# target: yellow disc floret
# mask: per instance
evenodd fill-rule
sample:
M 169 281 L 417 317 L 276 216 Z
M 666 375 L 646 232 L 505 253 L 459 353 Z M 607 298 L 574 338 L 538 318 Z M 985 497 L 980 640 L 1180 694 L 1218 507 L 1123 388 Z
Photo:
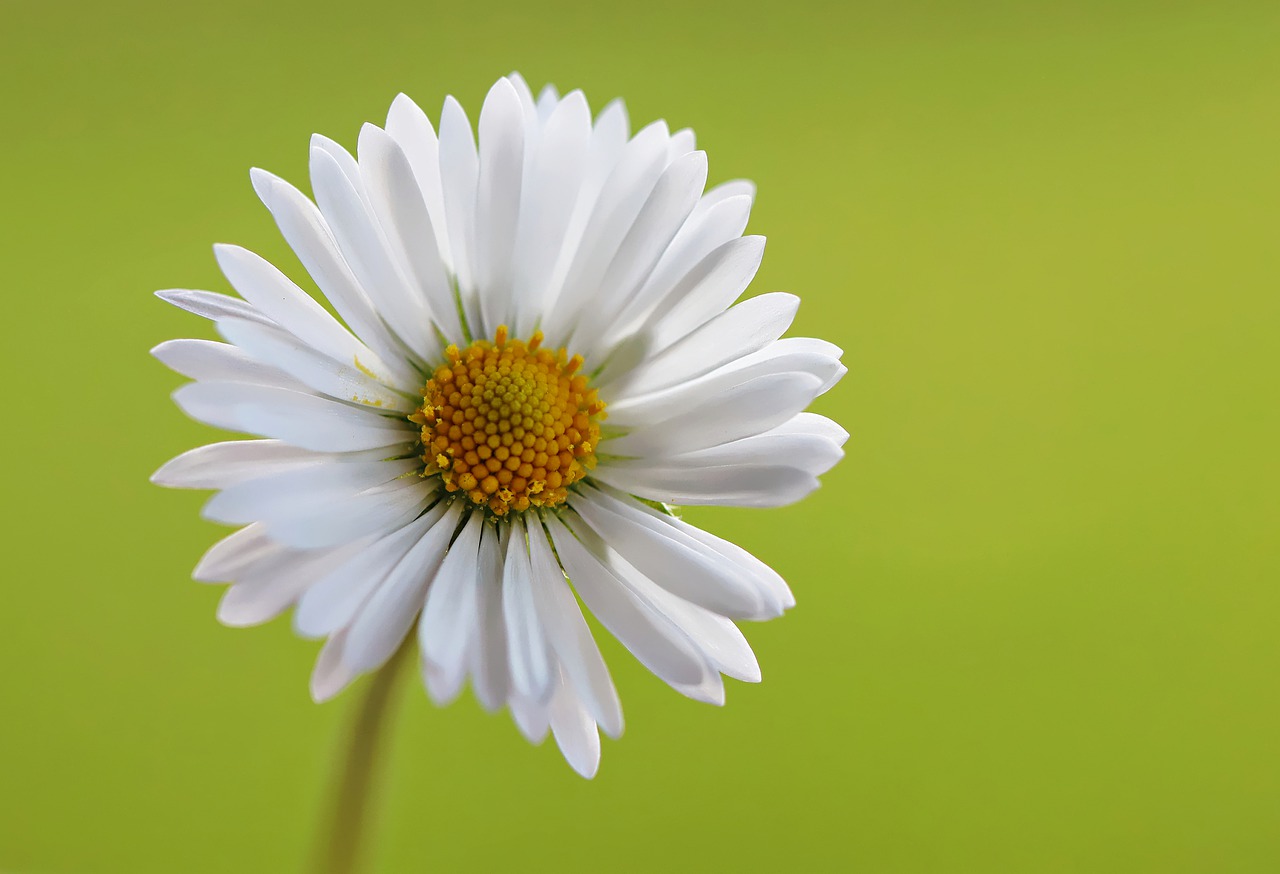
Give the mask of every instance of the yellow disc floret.
M 447 362 L 436 369 L 423 390 L 423 405 L 409 418 L 420 426 L 425 474 L 439 474 L 448 492 L 461 493 L 498 516 L 534 507 L 554 507 L 566 500 L 568 487 L 595 466 L 604 406 L 584 376 L 577 373 L 583 362 L 581 356 L 569 357 L 564 347 L 556 351 L 541 348 L 542 334 L 536 331 L 528 342 L 509 339 L 506 326 L 498 327 L 493 341 L 478 340 L 462 351 L 451 345 L 446 351 Z

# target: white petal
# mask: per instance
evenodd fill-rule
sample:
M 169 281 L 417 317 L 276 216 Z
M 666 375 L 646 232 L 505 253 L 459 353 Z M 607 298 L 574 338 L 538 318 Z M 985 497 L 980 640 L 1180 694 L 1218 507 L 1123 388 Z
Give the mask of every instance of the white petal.
M 690 669 L 696 672 L 696 679 L 688 680 L 680 676 L 657 674 L 675 690 L 693 699 L 719 706 L 724 703 L 724 685 L 719 673 L 697 639 L 693 638 L 662 601 L 654 598 L 651 594 L 657 587 L 647 580 L 609 548 L 596 532 L 589 527 L 580 516 L 568 515 L 563 520 L 571 531 L 563 533 L 565 538 L 576 536 L 593 560 L 599 563 L 626 589 L 629 597 L 651 617 L 657 617 L 652 626 L 657 636 L 662 638 L 662 644 L 686 656 L 690 662 Z M 644 584 L 636 586 L 632 577 Z M 668 595 L 668 599 L 680 600 Z
M 428 590 L 418 630 L 419 642 L 423 658 L 436 670 L 427 677 L 429 691 L 438 705 L 448 703 L 460 688 L 465 677 L 469 652 L 478 631 L 478 595 L 479 547 L 485 516 L 483 510 L 472 513 L 465 527 L 449 548 Z
M 785 506 L 801 500 L 821 485 L 817 478 L 800 467 L 784 465 L 750 466 L 726 466 L 710 468 L 661 467 L 650 464 L 641 469 L 618 467 L 600 467 L 593 473 L 596 478 L 626 492 L 657 502 L 680 505 L 730 506 L 765 508 Z
M 600 113 L 591 131 L 586 158 L 581 165 L 584 169 L 575 174 L 580 180 L 577 196 L 564 231 L 562 244 L 537 316 L 554 311 L 554 304 L 561 294 L 565 279 L 577 253 L 603 186 L 615 168 L 628 140 L 629 122 L 625 107 L 620 100 L 614 100 Z
M 360 183 L 360 173 L 356 160 L 344 147 L 330 138 L 315 132 L 310 139 L 310 150 L 313 155 L 318 151 L 327 153 L 334 161 L 353 187 L 364 196 Z
M 218 328 L 224 337 L 259 360 L 268 362 L 311 390 L 325 394 L 342 401 L 369 407 L 382 411 L 412 412 L 419 404 L 396 392 L 352 366 L 322 354 L 285 331 L 245 320 L 228 318 L 217 321 Z
M 654 311 L 660 304 L 673 305 L 687 292 L 686 287 L 674 292 L 680 282 L 704 259 L 722 246 L 741 237 L 748 221 L 752 200 L 745 194 L 706 206 L 708 196 L 703 197 L 683 225 L 640 290 L 610 328 L 607 345 L 637 328 L 640 320 Z M 755 244 L 763 248 L 763 237 Z
M 764 433 L 706 449 L 639 461 L 611 460 L 610 465 L 642 471 L 655 467 L 696 469 L 701 468 L 740 466 L 764 467 L 781 464 L 801 470 L 813 476 L 818 476 L 826 472 L 843 457 L 842 447 L 848 436 L 844 429 L 830 420 L 814 414 L 801 413 L 786 422 Z
M 589 360 L 593 360 L 602 332 L 614 321 L 648 276 L 693 209 L 705 185 L 707 174 L 707 161 L 705 152 L 692 152 L 674 161 L 664 170 L 619 246 L 600 283 L 595 304 L 584 313 L 575 333 L 573 347 Z
M 271 386 L 297 391 L 309 392 L 305 385 L 276 367 L 264 363 L 248 353 L 228 344 L 198 339 L 177 339 L 163 342 L 151 350 L 151 354 L 171 369 L 183 375 L 199 381 L 226 381 Z M 267 330 L 276 330 L 268 325 L 244 321 Z
M 272 541 L 267 535 L 265 526 L 254 524 L 238 530 L 214 544 L 203 556 L 192 573 L 193 579 L 202 582 L 222 582 L 235 579 L 244 569 L 283 551 L 284 547 Z
M 417 470 L 421 465 L 420 459 L 414 458 L 392 461 L 333 462 L 284 471 L 229 486 L 208 501 L 202 511 L 203 518 L 226 524 L 245 524 L 261 520 L 268 521 L 269 530 L 274 521 L 313 512 L 322 505 L 337 502 L 345 504 L 360 493 Z
M 691 152 L 696 148 L 696 136 L 693 130 L 689 128 L 684 128 L 672 134 L 668 149 L 669 160 L 674 161 L 678 158 Z
M 753 353 L 742 357 L 724 368 L 751 368 L 750 373 L 780 372 L 790 370 L 810 373 L 822 380 L 818 395 L 830 390 L 848 370 L 840 361 L 843 351 L 836 345 L 820 339 L 803 337 L 787 337 L 776 341 Z
M 608 454 L 645 458 L 665 456 L 707 448 L 761 433 L 786 421 L 805 408 L 816 396 L 823 383 L 819 378 L 807 373 L 782 373 L 758 376 L 709 396 L 694 412 L 677 411 L 675 415 L 655 422 L 651 421 L 623 436 L 602 442 L 602 450 Z
M 436 485 L 415 476 L 397 478 L 384 485 L 376 486 L 344 501 L 321 504 L 299 514 L 268 519 L 268 529 L 272 537 L 295 548 L 315 548 L 340 545 L 365 536 L 391 530 L 415 518 L 437 493 Z
M 666 528 L 675 529 L 696 541 L 710 551 L 716 561 L 734 564 L 746 580 L 758 590 L 765 601 L 778 604 L 785 609 L 795 605 L 795 600 L 789 588 L 781 576 L 766 564 L 737 545 L 671 516 L 661 513 L 625 494 L 604 490 L 615 503 L 610 505 L 623 511 L 629 511 L 643 515 Z
M 389 252 L 378 223 L 374 217 L 361 179 L 352 180 L 328 151 L 313 149 L 311 156 L 311 172 L 316 200 L 347 264 L 376 311 L 420 361 L 431 360 L 439 355 L 441 348 L 431 329 L 429 313 Z
M 184 412 L 196 419 L 218 427 L 275 438 L 305 449 L 340 452 L 402 445 L 413 441 L 415 436 L 407 421 L 386 418 L 375 413 L 311 395 L 272 387 L 226 382 L 213 381 L 189 384 L 175 391 L 172 396 Z
M 674 471 L 685 470 L 693 474 L 700 470 L 714 468 L 786 466 L 815 477 L 827 472 L 844 456 L 839 445 L 821 435 L 775 433 L 777 429 L 717 446 L 692 452 L 632 461 L 611 462 L 611 466 L 623 468 L 642 476 L 647 471 L 657 468 Z
M 480 114 L 476 216 L 476 280 L 480 296 L 480 306 L 486 326 L 492 328 L 512 322 L 512 258 L 520 210 L 522 178 L 525 156 L 525 115 L 514 85 L 507 79 L 500 79 L 490 90 Z
M 656 306 L 651 320 L 644 329 L 655 349 L 664 349 L 726 310 L 744 293 L 758 271 L 765 249 L 765 237 L 750 236 L 735 239 L 715 249 L 679 280 Z
M 394 100 L 387 117 L 386 131 L 400 147 L 411 168 L 427 210 L 436 242 L 436 249 L 445 260 L 445 268 L 451 270 L 450 249 L 440 173 L 438 141 L 429 117 L 409 98 L 401 92 Z
M 544 740 L 549 728 L 549 703 L 545 704 L 522 698 L 517 695 L 510 699 L 509 704 L 513 719 L 520 731 L 530 743 L 539 744 Z
M 614 551 L 606 547 L 606 554 L 610 565 L 628 585 L 672 621 L 715 668 L 727 675 L 746 682 L 759 682 L 761 678 L 759 666 L 754 654 L 742 633 L 732 621 L 725 617 L 675 596 L 648 578 Z
M 549 83 L 547 83 L 539 94 L 536 103 L 536 108 L 538 116 L 541 122 L 545 124 L 560 102 L 559 94 L 555 86 Z
M 445 672 L 434 663 L 420 658 L 420 665 L 424 684 L 431 700 L 438 706 L 444 706 L 453 701 L 460 695 L 465 681 L 465 672 L 450 674 Z
M 380 666 L 395 652 L 419 615 L 427 588 L 440 567 L 461 516 L 463 502 L 454 502 L 443 514 L 418 540 L 378 586 L 349 628 L 349 638 L 342 657 L 351 668 L 360 672 L 370 671 Z
M 357 677 L 357 673 L 353 671 L 343 662 L 341 655 L 347 637 L 344 631 L 335 634 L 326 641 L 319 655 L 311 678 L 310 689 L 313 700 L 317 703 L 326 701 L 337 695 Z
M 802 412 L 792 419 L 769 432 L 775 434 L 810 434 L 824 437 L 839 446 L 843 446 L 849 437 L 849 433 L 837 423 L 823 416 L 807 412 Z
M 229 588 L 219 603 L 217 615 L 219 622 L 232 627 L 243 627 L 262 623 L 274 618 L 290 606 L 336 562 L 344 561 L 351 553 L 349 548 L 335 550 L 282 551 L 269 561 L 258 563 Z
M 388 134 L 369 124 L 362 128 L 360 140 L 360 165 L 370 201 L 388 242 L 423 300 L 432 320 L 445 336 L 455 342 L 463 339 L 446 260 L 448 254 L 429 242 L 440 238 L 436 225 L 444 223 L 443 205 L 433 214 L 406 155 Z M 433 170 L 439 187 L 439 170 L 434 161 L 435 151 L 433 147 Z
M 229 296 L 201 290 L 170 289 L 155 292 L 156 296 L 167 302 L 187 311 L 211 320 L 229 316 L 258 320 L 266 324 L 272 324 L 271 320 L 246 302 Z
M 699 205 L 699 211 L 708 209 L 722 202 L 734 197 L 745 196 L 753 200 L 756 195 L 756 187 L 754 183 L 745 179 L 737 179 L 722 183 L 712 188 L 707 191 Z
M 283 329 L 313 349 L 339 362 L 350 364 L 361 358 L 369 361 L 372 357 L 370 350 L 334 319 L 327 311 L 271 264 L 253 252 L 234 245 L 219 244 L 214 247 L 216 259 L 225 276 L 244 298 Z
M 506 554 L 503 579 L 503 617 L 508 636 L 507 641 L 509 665 L 514 693 L 533 702 L 547 702 L 552 690 L 552 662 L 545 631 L 540 620 L 533 591 L 532 570 L 525 526 L 522 518 L 512 521 L 513 530 Z
M 538 110 L 530 86 L 520 73 L 513 72 L 504 78 L 514 88 L 524 119 L 524 126 L 526 130 L 526 136 L 530 138 L 536 137 L 540 124 L 538 117 Z
M 624 728 L 620 702 L 611 678 L 575 598 L 566 581 L 541 524 L 528 525 L 530 550 L 533 572 L 534 596 L 547 637 L 561 665 L 562 673 L 592 717 L 610 736 L 618 737 Z
M 600 755 L 600 740 L 596 723 L 582 703 L 577 700 L 562 669 L 549 709 L 550 726 L 558 746 L 570 766 L 582 777 L 590 779 L 597 773 Z
M 820 380 L 815 397 L 840 378 L 847 369 L 826 349 L 812 348 L 810 338 L 783 338 L 759 351 L 730 362 L 700 377 L 641 395 L 625 395 L 610 401 L 608 421 L 611 426 L 632 426 L 692 413 L 723 393 L 759 376 L 786 373 L 808 373 Z
M 677 596 L 724 616 L 752 619 L 772 618 L 782 612 L 781 604 L 766 601 L 749 579 L 734 566 L 725 562 L 686 534 L 596 490 L 573 499 L 574 508 L 603 541 L 647 577 Z
M 316 637 L 332 634 L 347 626 L 368 597 L 412 547 L 443 514 L 444 508 L 438 508 L 385 536 L 374 540 L 322 577 L 301 596 L 293 620 L 294 629 L 303 637 Z
M 561 101 L 549 118 L 539 138 L 521 201 L 521 210 L 513 259 L 515 324 L 517 336 L 529 336 L 542 313 L 554 272 L 565 244 L 568 224 L 585 177 L 583 170 L 591 138 L 591 121 L 586 98 L 576 90 Z
M 616 166 L 628 142 L 629 130 L 629 120 L 625 106 L 621 100 L 613 100 L 601 112 L 593 125 L 579 196 L 566 230 L 566 250 L 570 256 L 575 251 L 604 184 Z
M 794 318 L 799 302 L 794 295 L 777 292 L 751 298 L 712 318 L 648 359 L 612 388 L 615 393 L 626 396 L 655 390 L 702 375 L 728 362 L 761 349 L 778 339 Z
M 502 611 L 502 583 L 505 548 L 504 540 L 510 537 L 511 525 L 503 525 L 501 531 L 495 526 L 486 526 L 482 534 L 478 557 L 479 569 L 477 576 L 477 642 L 471 649 L 471 670 L 475 694 L 483 706 L 491 712 L 500 709 L 508 696 L 511 682 L 508 664 L 506 636 Z
M 665 615 L 643 600 L 563 526 L 555 517 L 551 517 L 559 556 L 578 593 L 597 619 L 648 669 L 669 684 L 680 686 L 699 683 L 706 675 L 706 665 L 701 655 Z
M 475 233 L 475 209 L 478 167 L 478 156 L 470 123 L 465 112 L 452 96 L 445 98 L 440 120 L 439 163 L 449 240 L 452 251 L 452 264 L 473 337 L 488 334 L 479 320 L 479 314 L 474 296 L 475 276 L 473 256 Z
M 362 368 L 372 372 L 385 384 L 404 388 L 413 386 L 418 379 L 411 368 L 401 360 L 401 346 L 389 333 L 343 258 L 333 237 L 318 208 L 293 186 L 265 171 L 255 168 L 250 178 L 259 197 L 271 213 L 283 235 L 307 271 L 344 321 L 372 350 L 375 358 L 359 362 Z
M 550 345 L 560 345 L 570 334 L 583 308 L 589 304 L 599 292 L 608 267 L 667 164 L 666 150 L 669 139 L 665 122 L 658 121 L 646 127 L 629 143 L 600 192 L 572 258 L 560 293 L 551 303 L 543 328 Z
M 338 456 L 315 453 L 272 440 L 240 440 L 215 443 L 192 449 L 170 460 L 152 475 L 151 483 L 172 488 L 220 489 L 248 480 L 331 461 Z

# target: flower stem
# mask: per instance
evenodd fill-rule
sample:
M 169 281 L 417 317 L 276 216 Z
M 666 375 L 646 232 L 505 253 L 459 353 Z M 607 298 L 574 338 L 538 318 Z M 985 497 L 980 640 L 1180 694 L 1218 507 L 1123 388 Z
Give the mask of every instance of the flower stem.
M 395 695 L 396 681 L 404 666 L 411 661 L 409 654 L 413 647 L 409 636 L 388 662 L 373 675 L 347 735 L 345 758 L 334 777 L 321 819 L 321 831 L 317 834 L 312 869 L 317 874 L 352 874 L 359 870 L 360 856 L 374 803 L 371 797 L 376 786 L 381 755 L 388 724 L 386 717 Z

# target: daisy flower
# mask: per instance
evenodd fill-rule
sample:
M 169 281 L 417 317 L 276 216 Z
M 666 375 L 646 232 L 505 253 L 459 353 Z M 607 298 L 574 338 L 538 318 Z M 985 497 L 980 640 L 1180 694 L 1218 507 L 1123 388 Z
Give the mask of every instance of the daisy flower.
M 533 94 L 517 74 L 495 83 L 479 113 L 477 138 L 460 103 L 446 98 L 437 129 L 408 97 L 395 98 L 384 126 L 364 125 L 355 155 L 319 134 L 310 142 L 311 199 L 286 181 L 255 168 L 252 186 L 337 318 L 270 263 L 237 245 L 215 246 L 216 261 L 239 297 L 197 290 L 161 290 L 160 298 L 214 322 L 225 342 L 173 339 L 152 350 L 163 363 L 192 380 L 173 394 L 183 412 L 211 426 L 265 438 L 213 443 L 178 456 L 153 476 L 163 486 L 218 490 L 203 508 L 204 518 L 241 528 L 209 549 L 193 573 L 200 582 L 231 582 L 217 610 L 225 625 L 252 626 L 292 608 L 297 634 L 324 640 L 310 685 L 314 699 L 323 701 L 383 664 L 415 633 L 426 687 L 437 704 L 452 701 L 468 681 L 484 708 L 507 709 L 530 742 L 552 733 L 571 767 L 590 778 L 599 767 L 599 730 L 615 738 L 624 728 L 619 698 L 583 614 L 583 606 L 648 669 L 685 696 L 719 705 L 725 699 L 722 675 L 756 683 L 761 671 L 735 620 L 771 620 L 795 603 L 782 578 L 746 550 L 680 520 L 673 505 L 779 506 L 803 498 L 841 457 L 846 431 L 805 408 L 844 374 L 839 348 L 818 339 L 781 338 L 797 312 L 796 296 L 769 292 L 736 303 L 759 268 L 765 239 L 744 235 L 755 187 L 739 180 L 706 190 L 707 160 L 691 133 L 655 121 L 632 136 L 623 103 L 611 102 L 594 120 L 582 92 Z

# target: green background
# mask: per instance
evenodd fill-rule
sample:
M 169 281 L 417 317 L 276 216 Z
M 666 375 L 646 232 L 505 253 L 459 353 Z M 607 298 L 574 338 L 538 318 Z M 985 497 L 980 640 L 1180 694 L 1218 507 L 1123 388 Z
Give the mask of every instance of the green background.
M 1271 2 L 615 4 L 24 3 L 2 0 L 0 24 L 4 236 L 4 579 L 0 586 L 0 869 L 24 872 L 282 872 L 306 858 L 335 743 L 359 693 L 317 707 L 306 692 L 316 645 L 293 638 L 285 619 L 251 631 L 221 628 L 213 617 L 219 590 L 186 579 L 217 530 L 196 518 L 204 494 L 159 491 L 146 478 L 164 459 L 215 436 L 179 414 L 166 395 L 181 382 L 146 353 L 170 336 L 211 336 L 208 324 L 154 300 L 157 287 L 225 288 L 209 251 L 213 241 L 240 242 L 296 269 L 247 182 L 253 164 L 306 185 L 307 135 L 320 130 L 347 144 L 404 89 L 435 116 L 446 92 L 475 112 L 491 81 L 508 71 L 586 91 L 595 108 L 621 94 L 637 126 L 657 117 L 696 128 L 716 181 L 747 175 L 761 186 L 750 229 L 771 239 L 754 291 L 790 289 L 805 299 L 794 331 L 839 342 L 851 373 L 818 407 L 852 432 L 847 458 L 808 502 L 778 511 L 690 511 L 692 520 L 747 546 L 789 578 L 800 604 L 786 619 L 747 628 L 766 675 L 760 687 L 732 683 L 724 710 L 693 703 L 666 689 L 611 641 L 602 641 L 629 717 L 624 740 L 606 743 L 598 779 L 579 780 L 548 743 L 535 749 L 469 698 L 437 711 L 416 684 L 404 691 L 377 837 L 375 870 L 844 870 L 874 872 L 1268 872 L 1280 870 L 1278 495 L 1280 7 Z

